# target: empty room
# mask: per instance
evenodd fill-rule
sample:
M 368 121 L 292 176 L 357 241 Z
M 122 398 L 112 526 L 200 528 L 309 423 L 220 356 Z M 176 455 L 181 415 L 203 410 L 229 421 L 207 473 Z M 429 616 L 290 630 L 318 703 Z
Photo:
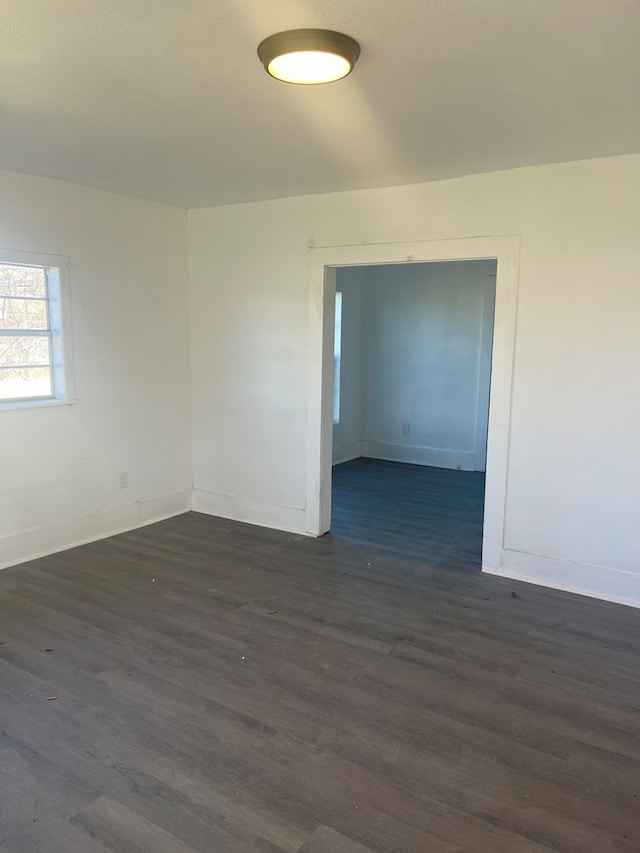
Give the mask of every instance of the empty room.
M 636 853 L 640 848 L 640 422 L 638 313 L 640 309 L 640 6 L 628 0 L 448 0 L 353 0 L 94 3 L 4 0 L 0 60 L 0 852 L 17 853 Z
M 333 371 L 329 371 L 324 381 L 333 381 L 331 531 L 359 542 L 375 542 L 379 547 L 417 556 L 430 555 L 430 563 L 464 571 L 481 569 L 483 515 L 496 275 L 495 260 L 439 263 L 342 267 L 336 274 Z

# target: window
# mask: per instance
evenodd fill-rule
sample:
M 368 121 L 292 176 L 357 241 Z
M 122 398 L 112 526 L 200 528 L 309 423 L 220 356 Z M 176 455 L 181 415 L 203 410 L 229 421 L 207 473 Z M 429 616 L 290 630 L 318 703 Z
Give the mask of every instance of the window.
M 335 302 L 335 319 L 334 342 L 334 371 L 333 414 L 333 423 L 338 425 L 340 418 L 340 384 L 341 362 L 341 346 L 342 324 L 342 300 L 343 294 L 337 290 Z
M 68 400 L 71 396 L 71 359 L 63 340 L 63 328 L 68 326 L 68 295 L 66 285 L 66 266 L 61 258 L 0 251 L 0 406 L 53 402 Z

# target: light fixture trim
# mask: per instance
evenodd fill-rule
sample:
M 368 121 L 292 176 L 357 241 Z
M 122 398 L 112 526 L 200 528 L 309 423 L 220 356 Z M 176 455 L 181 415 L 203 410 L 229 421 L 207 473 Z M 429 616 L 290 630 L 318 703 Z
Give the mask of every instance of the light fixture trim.
M 360 54 L 360 46 L 354 39 L 345 34 L 334 31 L 321 29 L 296 29 L 273 34 L 262 41 L 258 48 L 258 55 L 267 73 L 276 79 L 294 84 L 317 85 L 342 79 L 351 73 Z M 310 74 L 309 59 L 316 58 L 320 64 L 324 59 L 326 70 L 327 66 L 326 60 L 330 57 L 332 70 Z M 297 74 L 291 70 L 296 57 L 305 60 L 306 64 L 303 72 Z

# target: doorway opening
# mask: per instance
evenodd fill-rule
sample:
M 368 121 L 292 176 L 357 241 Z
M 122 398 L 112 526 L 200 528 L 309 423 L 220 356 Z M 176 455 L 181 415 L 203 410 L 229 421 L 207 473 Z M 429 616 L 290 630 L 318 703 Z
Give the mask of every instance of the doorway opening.
M 331 528 L 335 351 L 334 346 L 336 285 L 339 271 L 344 268 L 386 265 L 413 265 L 451 261 L 490 261 L 496 264 L 495 301 L 491 354 L 490 397 L 487 434 L 482 535 L 482 569 L 497 574 L 501 573 L 504 545 L 512 374 L 516 316 L 519 250 L 519 238 L 510 237 L 484 237 L 392 243 L 310 247 L 309 364 L 307 487 L 307 532 L 320 536 Z M 399 464 L 410 465 L 415 463 L 408 461 Z
M 429 554 L 430 561 L 466 569 L 480 569 L 496 274 L 496 260 L 478 260 L 341 267 L 336 272 L 333 391 L 332 506 L 331 531 L 343 537 L 415 558 Z

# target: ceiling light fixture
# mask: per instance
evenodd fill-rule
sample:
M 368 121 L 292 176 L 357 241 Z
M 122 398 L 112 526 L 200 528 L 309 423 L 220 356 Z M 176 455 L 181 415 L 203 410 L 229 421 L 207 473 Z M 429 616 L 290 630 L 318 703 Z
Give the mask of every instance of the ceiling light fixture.
M 306 85 L 313 85 L 331 82 L 341 79 L 351 72 L 360 54 L 360 47 L 356 41 L 347 35 L 329 30 L 315 29 L 296 29 L 275 34 L 262 41 L 258 48 L 258 55 L 266 70 L 273 77 L 285 82 Z

